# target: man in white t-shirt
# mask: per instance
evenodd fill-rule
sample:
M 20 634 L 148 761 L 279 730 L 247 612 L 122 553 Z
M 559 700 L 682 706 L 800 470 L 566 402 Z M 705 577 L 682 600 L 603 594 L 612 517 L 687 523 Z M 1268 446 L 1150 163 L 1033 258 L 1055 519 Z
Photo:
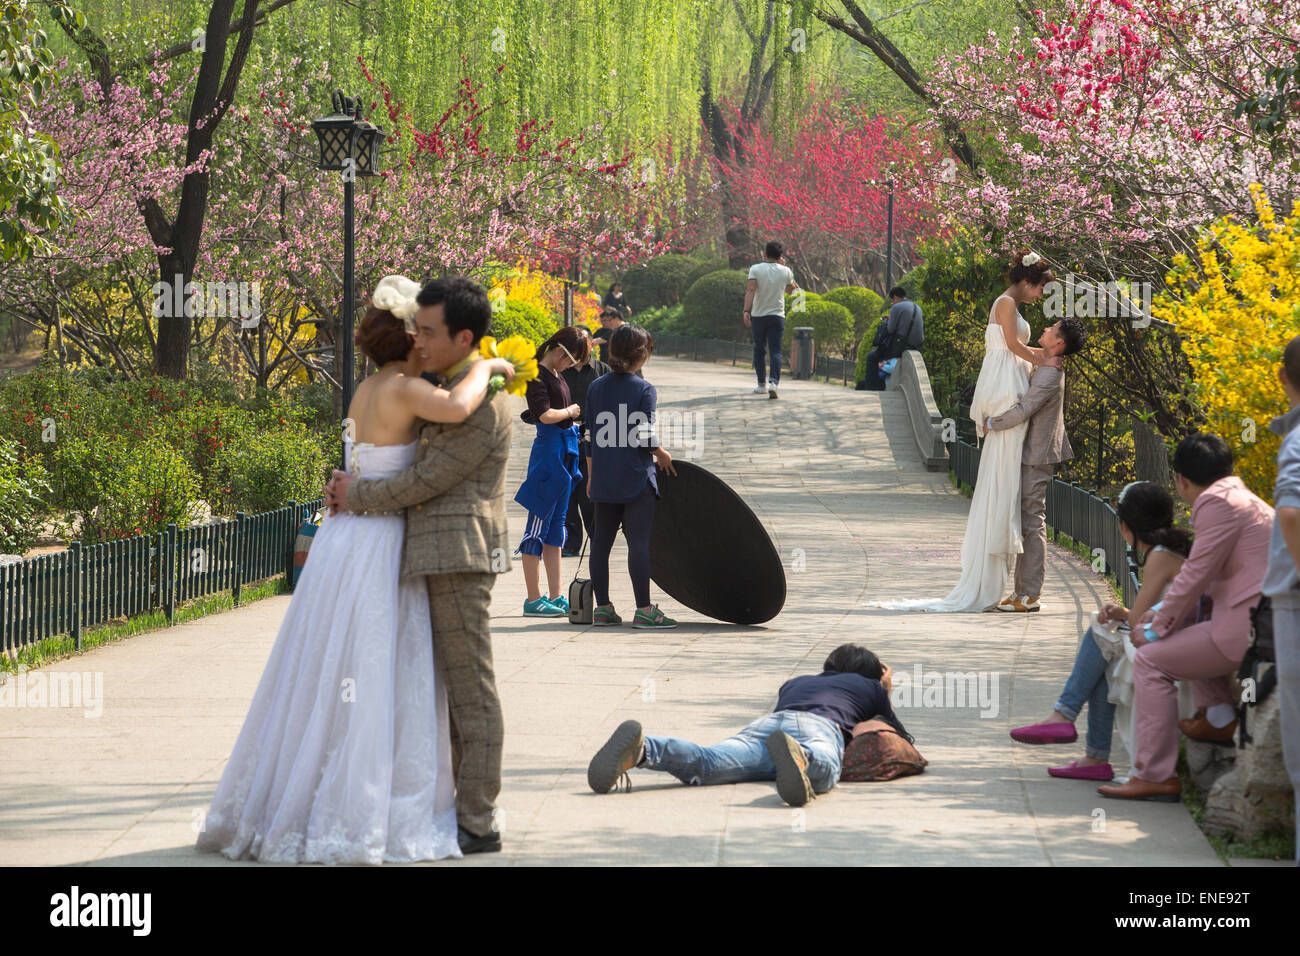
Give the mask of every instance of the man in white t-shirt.
M 772 240 L 765 247 L 765 261 L 753 265 L 749 270 L 743 317 L 744 324 L 752 330 L 754 345 L 754 366 L 758 380 L 754 393 L 767 392 L 770 399 L 776 399 L 782 361 L 781 346 L 785 324 L 785 309 L 784 296 L 798 288 L 791 269 L 783 262 L 784 245 Z M 765 351 L 770 370 L 765 380 Z

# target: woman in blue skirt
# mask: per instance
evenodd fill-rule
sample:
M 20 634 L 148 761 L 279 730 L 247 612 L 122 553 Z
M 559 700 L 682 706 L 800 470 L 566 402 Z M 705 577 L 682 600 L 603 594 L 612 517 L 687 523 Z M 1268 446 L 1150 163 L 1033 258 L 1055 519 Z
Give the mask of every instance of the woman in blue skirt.
M 582 476 L 578 464 L 580 407 L 573 402 L 561 372 L 585 360 L 591 340 L 575 327 L 563 327 L 537 349 L 538 377 L 528 383 L 525 394 L 531 419 L 536 425 L 536 435 L 531 451 L 527 475 L 513 499 L 529 511 L 525 533 L 515 553 L 521 555 L 527 591 L 523 616 L 559 617 L 568 615 L 568 598 L 560 594 L 561 551 L 566 535 L 566 517 L 572 486 Z M 540 593 L 539 564 L 545 563 L 549 595 Z

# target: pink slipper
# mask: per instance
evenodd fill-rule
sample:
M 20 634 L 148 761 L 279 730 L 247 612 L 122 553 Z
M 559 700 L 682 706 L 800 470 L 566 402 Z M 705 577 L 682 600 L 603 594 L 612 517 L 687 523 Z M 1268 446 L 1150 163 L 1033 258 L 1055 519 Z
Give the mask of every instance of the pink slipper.
M 1077 733 L 1073 724 L 1061 722 L 1030 725 L 1012 730 L 1010 734 L 1013 740 L 1029 744 L 1063 744 L 1075 742 L 1077 738 Z
M 1060 778 L 1089 780 L 1094 781 L 1108 781 L 1114 778 L 1113 769 L 1109 763 L 1084 766 L 1079 766 L 1077 760 L 1065 766 L 1048 768 L 1049 775 Z

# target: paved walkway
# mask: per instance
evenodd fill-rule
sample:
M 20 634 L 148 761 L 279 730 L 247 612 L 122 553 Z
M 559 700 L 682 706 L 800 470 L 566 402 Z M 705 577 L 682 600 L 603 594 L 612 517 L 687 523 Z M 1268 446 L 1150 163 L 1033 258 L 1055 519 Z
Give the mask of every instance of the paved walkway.
M 1035 748 L 1011 743 L 1006 730 L 1046 715 L 1060 690 L 1087 618 L 1106 591 L 1083 562 L 1053 546 L 1049 550 L 1044 612 L 1032 616 L 907 614 L 863 608 L 869 597 L 942 595 L 956 578 L 967 503 L 942 473 L 926 473 L 907 441 L 899 395 L 855 392 L 830 384 L 789 382 L 777 402 L 752 393 L 752 371 L 656 358 L 646 373 L 659 388 L 661 409 L 703 423 L 696 462 L 722 476 L 749 501 L 770 532 L 789 569 L 784 612 L 766 626 L 740 627 L 707 620 L 665 598 L 662 605 L 683 624 L 671 632 L 583 628 L 520 616 L 524 582 L 517 566 L 494 591 L 494 645 L 507 726 L 502 807 L 505 852 L 455 865 L 647 863 L 706 864 L 802 864 L 1217 865 L 1215 854 L 1182 806 L 1105 801 L 1089 783 L 1052 780 L 1044 768 L 1081 754 L 1082 746 Z M 98 719 L 67 709 L 0 709 L 0 864 L 217 865 L 228 861 L 193 849 L 192 821 L 207 807 L 290 598 L 280 597 L 96 650 L 49 669 L 102 672 L 105 704 Z M 918 700 L 899 712 L 931 766 L 923 775 L 886 783 L 844 785 L 797 812 L 782 803 L 769 783 L 688 789 L 666 775 L 634 770 L 632 792 L 594 796 L 584 782 L 588 758 L 619 722 L 635 716 L 651 732 L 715 743 L 773 706 L 777 687 L 790 676 L 819 670 L 828 651 L 844 641 L 864 642 L 902 674 L 973 672 L 985 676 L 986 702 Z M 612 598 L 621 609 L 632 604 L 621 539 L 614 554 Z M 508 487 L 521 482 L 532 434 L 519 423 Z M 523 512 L 511 503 L 512 528 L 521 529 Z

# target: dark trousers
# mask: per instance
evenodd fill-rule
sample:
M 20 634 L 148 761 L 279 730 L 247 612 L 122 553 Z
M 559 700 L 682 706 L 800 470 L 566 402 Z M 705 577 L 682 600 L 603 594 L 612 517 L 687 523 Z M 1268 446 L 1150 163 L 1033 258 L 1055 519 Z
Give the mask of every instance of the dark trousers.
M 587 478 L 585 454 L 579 454 L 579 469 L 581 473 L 581 480 L 576 483 L 571 491 L 566 519 L 567 536 L 563 550 L 565 554 L 578 554 L 582 548 L 584 537 L 584 526 L 587 534 L 594 534 L 594 506 L 587 496 L 586 488 Z
M 628 569 L 633 585 L 636 607 L 650 606 L 649 580 L 650 571 L 649 542 L 656 498 L 648 482 L 642 494 L 632 501 L 616 503 L 598 502 L 594 503 L 595 519 L 590 560 L 590 571 L 596 603 L 602 605 L 609 603 L 609 558 L 616 535 L 621 524 L 628 547 Z
M 761 316 L 753 315 L 751 319 L 751 328 L 754 344 L 754 366 L 759 385 L 764 385 L 768 382 L 779 383 L 782 361 L 781 347 L 785 324 L 785 317 L 780 315 L 769 315 Z M 765 378 L 765 350 L 770 364 L 770 369 Z

